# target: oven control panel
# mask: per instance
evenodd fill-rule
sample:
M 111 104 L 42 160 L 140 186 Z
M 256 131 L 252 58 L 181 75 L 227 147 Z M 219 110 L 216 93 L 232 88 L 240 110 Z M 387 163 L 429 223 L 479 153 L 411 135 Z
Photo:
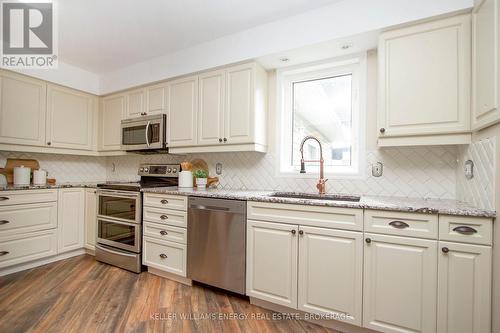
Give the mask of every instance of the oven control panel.
M 138 175 L 143 176 L 147 176 L 168 177 L 178 177 L 180 170 L 180 165 L 176 164 L 141 164 L 139 168 Z

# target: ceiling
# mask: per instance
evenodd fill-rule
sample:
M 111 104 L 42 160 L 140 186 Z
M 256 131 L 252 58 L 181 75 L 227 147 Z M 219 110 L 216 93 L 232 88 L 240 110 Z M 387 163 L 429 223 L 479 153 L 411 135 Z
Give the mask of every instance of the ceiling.
M 95 73 L 107 73 L 166 54 L 174 53 L 192 46 L 287 17 L 334 3 L 342 0 L 184 0 L 180 1 L 160 0 L 57 0 L 59 29 L 59 59 L 64 62 Z

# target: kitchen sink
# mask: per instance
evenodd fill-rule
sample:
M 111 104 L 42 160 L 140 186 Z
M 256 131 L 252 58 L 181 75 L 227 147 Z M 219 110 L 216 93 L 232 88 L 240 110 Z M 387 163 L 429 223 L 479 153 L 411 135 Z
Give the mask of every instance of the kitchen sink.
M 323 194 L 325 195 L 318 194 L 308 193 L 286 192 L 276 192 L 269 195 L 269 197 L 284 198 L 306 199 L 309 200 L 325 200 L 338 201 L 357 202 L 361 201 L 359 196 L 338 195 L 332 194 Z

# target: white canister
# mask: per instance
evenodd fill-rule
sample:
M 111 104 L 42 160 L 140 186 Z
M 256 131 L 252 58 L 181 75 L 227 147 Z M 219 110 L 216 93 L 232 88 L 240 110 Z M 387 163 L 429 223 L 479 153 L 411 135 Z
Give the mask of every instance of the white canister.
M 38 170 L 34 170 L 33 173 L 33 184 L 36 185 L 46 185 L 47 173 L 45 170 L 40 169 Z
M 23 166 L 19 166 L 21 167 L 14 167 L 13 173 L 14 177 L 14 185 L 30 185 L 30 183 L 31 169 Z
M 193 175 L 191 171 L 181 171 L 179 174 L 179 180 L 178 178 L 179 185 L 177 186 L 184 188 L 192 188 L 193 186 Z

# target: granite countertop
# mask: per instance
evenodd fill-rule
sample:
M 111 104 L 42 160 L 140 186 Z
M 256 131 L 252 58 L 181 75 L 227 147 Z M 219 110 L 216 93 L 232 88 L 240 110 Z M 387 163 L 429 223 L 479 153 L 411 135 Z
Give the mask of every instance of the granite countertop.
M 24 190 L 47 189 L 71 188 L 97 188 L 97 184 L 104 183 L 104 182 L 75 182 L 61 183 L 41 185 L 34 185 L 32 184 L 24 186 L 17 186 L 10 184 L 0 184 L 0 191 L 9 191 Z
M 496 217 L 496 211 L 480 209 L 463 202 L 455 200 L 441 199 L 428 199 L 382 196 L 361 196 L 360 202 L 310 199 L 303 199 L 276 197 L 269 196 L 276 191 L 225 190 L 217 189 L 198 190 L 195 188 L 162 187 L 142 189 L 142 191 L 148 193 L 159 193 L 175 195 L 195 196 L 228 199 L 253 201 L 277 203 L 337 207 L 384 210 L 423 213 L 483 217 Z

